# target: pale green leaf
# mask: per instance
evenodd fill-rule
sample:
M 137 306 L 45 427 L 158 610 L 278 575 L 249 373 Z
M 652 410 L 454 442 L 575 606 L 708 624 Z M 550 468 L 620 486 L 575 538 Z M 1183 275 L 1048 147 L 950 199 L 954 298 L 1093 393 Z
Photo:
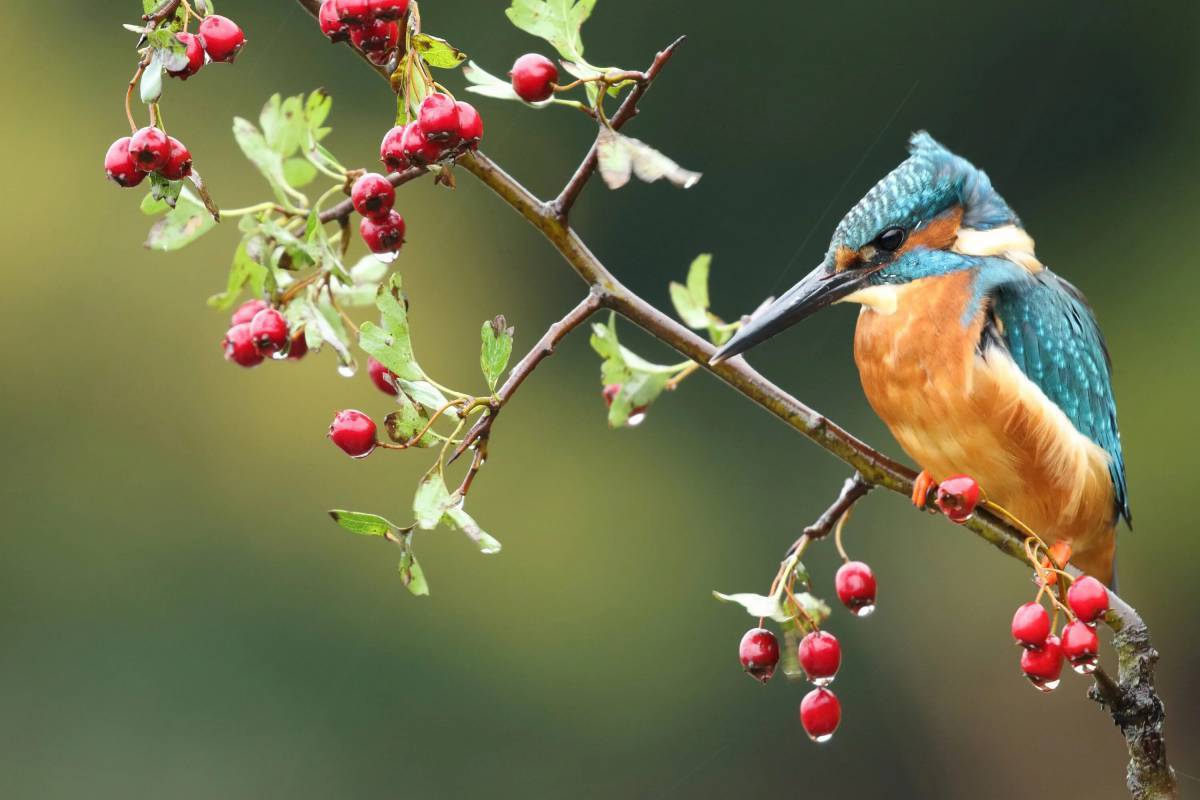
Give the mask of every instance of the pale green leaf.
M 478 524 L 461 506 L 456 504 L 449 508 L 445 515 L 449 522 L 468 536 L 476 545 L 483 554 L 495 554 L 500 552 L 502 548 L 501 543 L 481 528 Z M 456 496 L 455 501 L 462 499 Z
M 601 176 L 610 189 L 618 189 L 628 183 L 631 175 L 635 175 L 644 182 L 651 183 L 664 178 L 675 185 L 685 189 L 693 186 L 702 178 L 700 173 L 684 169 L 668 157 L 641 141 L 615 132 L 607 128 L 602 128 L 597 141 L 598 165 Z
M 401 409 L 389 413 L 385 419 L 385 429 L 389 437 L 398 444 L 409 444 L 414 436 L 425 428 L 430 420 L 428 416 L 404 391 L 398 391 L 396 399 Z M 410 445 L 422 448 L 433 447 L 438 441 L 432 432 L 426 432 L 420 440 Z
M 515 26 L 550 43 L 562 57 L 574 62 L 582 62 L 584 49 L 580 29 L 591 13 L 596 0 L 512 0 L 511 7 L 505 12 Z
M 421 33 L 412 37 L 412 44 L 425 61 L 431 66 L 446 69 L 455 68 L 467 59 L 467 54 L 455 47 L 445 40 L 428 34 Z
M 422 570 L 415 556 L 409 547 L 403 551 L 399 565 L 399 572 L 402 584 L 407 588 L 410 593 L 416 596 L 426 596 L 430 594 L 429 588 Z
M 385 536 L 397 527 L 381 516 L 367 513 L 341 510 L 331 510 L 329 514 L 337 524 L 346 530 L 356 534 L 368 536 Z
M 413 508 L 418 527 L 424 530 L 431 530 L 437 527 L 438 523 L 448 510 L 452 503 L 451 496 L 446 486 L 442 473 L 438 469 L 434 469 L 425 475 L 419 484 L 414 497 Z
M 183 248 L 215 227 L 216 222 L 198 198 L 188 188 L 183 188 L 177 200 L 176 207 L 151 227 L 145 245 L 149 249 L 164 251 L 171 251 Z
M 697 305 L 705 309 L 709 309 L 710 303 L 708 285 L 712 257 L 711 254 L 701 254 L 695 258 L 689 268 L 687 279 L 687 287 Z
M 289 158 L 283 164 L 283 177 L 293 188 L 301 188 L 311 183 L 318 175 L 318 169 L 305 158 Z
M 484 323 L 481 331 L 482 343 L 480 363 L 490 391 L 494 392 L 499 379 L 507 367 L 513 349 L 514 329 L 507 326 L 504 316 L 500 316 Z

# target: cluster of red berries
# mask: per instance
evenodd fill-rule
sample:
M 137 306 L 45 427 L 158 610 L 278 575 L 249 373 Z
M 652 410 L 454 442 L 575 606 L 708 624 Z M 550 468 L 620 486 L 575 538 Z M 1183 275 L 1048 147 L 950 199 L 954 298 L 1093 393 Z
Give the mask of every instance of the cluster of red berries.
M 815 687 L 801 701 L 799 712 L 801 723 L 808 735 L 816 742 L 829 741 L 841 720 L 841 706 L 837 696 L 826 687 L 834 680 L 841 664 L 841 648 L 837 637 L 827 631 L 813 630 L 803 637 L 798 646 L 798 660 L 807 678 Z M 835 588 L 840 601 L 856 616 L 866 616 L 874 610 L 876 597 L 876 580 L 870 568 L 863 562 L 847 561 L 835 575 Z M 774 674 L 780 655 L 779 641 L 771 631 L 758 627 L 745 632 L 739 645 L 739 659 L 745 672 L 761 682 L 766 683 Z
M 171 181 L 182 180 L 192 173 L 192 157 L 187 148 L 178 140 L 156 127 L 148 126 L 137 131 L 131 136 L 120 138 L 111 145 L 103 159 L 106 176 L 123 188 L 137 187 L 151 172 Z
M 400 21 L 408 11 L 409 0 L 324 0 L 320 6 L 318 18 L 322 33 L 332 42 L 348 41 L 376 64 L 386 64 L 391 54 L 399 45 L 401 30 Z
M 476 149 L 483 135 L 483 121 L 478 111 L 469 103 L 454 100 L 445 94 L 436 91 L 423 100 L 416 120 L 406 125 L 395 126 L 384 136 L 380 149 L 380 159 L 390 171 L 400 171 L 412 166 L 427 166 L 458 153 L 464 148 Z
M 239 26 L 227 17 L 213 14 L 203 19 L 199 25 L 197 34 L 182 32 L 175 35 L 178 41 L 184 44 L 187 63 L 181 69 L 168 71 L 169 76 L 184 80 L 196 74 L 208 61 L 232 63 L 246 42 L 244 33 Z
M 328 436 L 336 445 L 353 458 L 366 458 L 377 446 L 377 425 L 370 417 L 362 412 L 351 409 L 340 411 L 336 414 L 329 428 Z M 372 357 L 368 361 L 368 374 L 371 380 L 379 390 L 391 396 L 398 396 L 398 377 L 380 362 Z
M 246 368 L 257 366 L 269 356 L 278 360 L 286 359 L 299 360 L 305 356 L 308 348 L 303 329 L 290 332 L 288 322 L 281 313 L 261 300 L 255 299 L 242 304 L 231 317 L 231 325 L 222 343 L 226 359 Z
M 509 74 L 513 90 L 524 102 L 533 103 L 545 101 L 552 96 L 559 76 L 558 69 L 552 61 L 540 54 L 530 53 L 517 58 Z
M 385 176 L 375 173 L 366 173 L 354 183 L 351 196 L 355 210 L 361 215 L 360 234 L 364 242 L 373 253 L 380 255 L 398 252 L 403 243 L 406 228 L 404 218 L 394 210 L 395 194 L 394 188 Z
M 1011 626 L 1012 636 L 1023 649 L 1020 661 L 1022 672 L 1039 691 L 1048 692 L 1058 687 L 1064 659 L 1070 663 L 1073 669 L 1080 674 L 1089 674 L 1097 668 L 1099 641 L 1094 628 L 1097 621 L 1109 609 L 1108 591 L 1101 582 L 1090 576 L 1083 576 L 1073 582 L 1067 592 L 1067 604 L 1075 618 L 1062 629 L 1061 636 L 1054 636 L 1051 618 L 1045 607 L 1038 602 L 1029 602 L 1019 607 L 1014 615 Z

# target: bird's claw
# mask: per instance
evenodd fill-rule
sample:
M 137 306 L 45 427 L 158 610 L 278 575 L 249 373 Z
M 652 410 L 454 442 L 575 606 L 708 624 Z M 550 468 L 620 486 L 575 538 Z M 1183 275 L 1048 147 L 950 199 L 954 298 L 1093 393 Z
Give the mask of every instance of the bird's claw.
M 928 472 L 922 470 L 914 480 L 911 500 L 914 506 L 920 510 L 924 510 L 928 502 L 928 497 L 931 490 L 937 486 L 937 483 Z

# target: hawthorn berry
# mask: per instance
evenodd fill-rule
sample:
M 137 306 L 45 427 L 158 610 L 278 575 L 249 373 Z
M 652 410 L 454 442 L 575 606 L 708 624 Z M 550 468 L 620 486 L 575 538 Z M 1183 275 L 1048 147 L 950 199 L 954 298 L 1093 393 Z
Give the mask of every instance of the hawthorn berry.
M 839 726 L 841 718 L 840 702 L 834 693 L 825 688 L 816 688 L 809 692 L 801 702 L 799 711 L 801 723 L 812 740 L 818 743 L 828 741 Z
M 1020 662 L 1021 668 L 1025 675 L 1038 691 L 1049 692 L 1059 685 L 1063 661 L 1063 655 L 1059 638 L 1050 634 L 1041 647 L 1034 649 L 1027 649 L 1022 652 Z
M 295 332 L 291 336 L 287 352 L 287 358 L 291 360 L 299 360 L 305 357 L 308 351 L 307 337 L 303 328 L 301 328 Z
M 410 166 L 409 160 L 404 151 L 404 142 L 406 130 L 406 126 L 394 126 L 383 138 L 380 150 L 380 159 L 389 171 L 397 172 L 405 169 Z
M 318 18 L 322 33 L 333 43 L 348 41 L 350 37 L 350 26 L 341 20 L 336 9 L 335 0 L 323 0 L 319 10 Z
M 353 45 L 365 53 L 374 53 L 392 51 L 398 45 L 400 32 L 398 23 L 392 21 L 375 20 L 351 27 L 350 38 Z
M 1017 643 L 1026 648 L 1038 648 L 1044 644 L 1051 631 L 1051 620 L 1047 611 L 1040 603 L 1034 602 L 1022 604 L 1016 611 L 1011 622 L 1011 632 Z
M 1061 649 L 1063 654 L 1075 671 L 1081 674 L 1088 674 L 1094 672 L 1097 666 L 1097 661 L 1099 646 L 1099 639 L 1093 627 L 1079 620 L 1074 620 L 1063 629 L 1061 640 Z
M 840 666 L 841 654 L 839 641 L 833 634 L 823 631 L 812 631 L 801 640 L 798 649 L 798 658 L 810 682 L 818 686 L 825 686 L 833 681 Z
M 334 8 L 340 20 L 349 25 L 359 25 L 369 22 L 373 19 L 371 0 L 334 0 Z
M 267 308 L 258 312 L 251 321 L 251 335 L 255 345 L 262 353 L 272 353 L 282 350 L 288 342 L 288 325 L 286 320 L 280 312 L 273 308 Z
M 147 173 L 139 169 L 130 151 L 131 137 L 124 137 L 115 141 L 107 151 L 104 160 L 104 167 L 107 178 L 124 188 L 129 188 L 139 185 L 145 178 Z
M 517 58 L 509 74 L 513 90 L 523 100 L 529 103 L 535 103 L 549 99 L 553 93 L 553 88 L 558 79 L 558 70 L 553 62 L 540 54 L 530 53 Z
M 483 135 L 483 123 L 480 113 L 470 104 L 459 100 L 456 105 L 458 120 L 459 135 L 463 141 L 469 143 L 472 149 L 476 149 Z
M 419 113 L 418 121 L 427 139 L 446 142 L 453 142 L 459 137 L 459 115 L 455 101 L 444 93 L 434 92 L 427 96 L 422 102 Z
M 858 561 L 850 561 L 840 567 L 835 576 L 835 587 L 837 595 L 843 604 L 858 617 L 866 616 L 874 612 L 876 596 L 876 580 L 868 565 Z
M 239 26 L 227 17 L 214 14 L 205 18 L 198 27 L 199 39 L 209 58 L 216 62 L 232 63 L 246 42 L 243 32 Z
M 394 206 L 395 196 L 395 190 L 387 178 L 376 173 L 367 173 L 360 177 L 354 184 L 351 195 L 354 208 L 360 215 L 374 219 L 380 219 L 387 216 Z
M 168 137 L 160 128 L 149 126 L 140 129 L 132 135 L 129 141 L 129 154 L 138 169 L 144 172 L 152 172 L 158 170 L 166 164 L 170 156 L 170 145 Z
M 256 315 L 261 311 L 268 308 L 268 304 L 264 301 L 260 299 L 253 299 L 245 302 L 235 311 L 231 317 L 231 325 L 235 325 L 251 322 Z
M 752 628 L 744 634 L 739 644 L 739 659 L 743 668 L 750 676 L 763 683 L 767 682 L 773 675 L 780 656 L 778 640 L 772 632 L 764 628 Z
M 366 245 L 374 253 L 379 254 L 396 253 L 404 243 L 405 223 L 401 215 L 394 210 L 390 210 L 387 214 L 377 219 L 364 217 L 360 224 L 360 233 Z
M 944 515 L 953 522 L 961 524 L 971 519 L 980 497 L 980 487 L 973 477 L 965 475 L 955 475 L 941 482 L 938 487 L 935 502 Z
M 442 147 L 440 143 L 428 140 L 419 122 L 411 123 L 405 128 L 402 147 L 404 155 L 411 163 L 419 165 L 428 165 L 438 161 L 442 153 Z
M 227 331 L 223 344 L 226 359 L 246 368 L 257 366 L 264 360 L 264 356 L 256 347 L 252 336 L 250 323 L 240 323 L 234 325 Z
M 192 158 L 190 153 L 182 143 L 173 137 L 168 137 L 170 148 L 170 155 L 166 164 L 160 168 L 160 174 L 168 180 L 175 181 L 188 177 L 192 172 Z
M 372 13 L 377 19 L 388 20 L 396 20 L 402 17 L 406 13 L 409 4 L 409 0 L 371 0 L 370 7 Z
M 1072 583 L 1067 592 L 1067 602 L 1071 609 L 1079 619 L 1086 623 L 1093 623 L 1108 610 L 1109 606 L 1108 592 L 1104 585 L 1094 577 L 1085 575 L 1077 579 Z
M 378 389 L 386 394 L 393 396 L 398 396 L 398 377 L 379 361 L 372 357 L 368 361 L 368 374 L 371 380 Z
M 336 445 L 353 458 L 364 458 L 375 449 L 377 442 L 376 438 L 377 428 L 375 422 L 368 416 L 357 410 L 343 410 L 336 414 L 329 428 L 328 436 Z
M 180 32 L 176 34 L 177 40 L 185 45 L 185 52 L 187 60 L 187 65 L 177 71 L 168 71 L 169 76 L 185 80 L 200 71 L 205 63 L 205 51 L 198 37 L 188 32 Z

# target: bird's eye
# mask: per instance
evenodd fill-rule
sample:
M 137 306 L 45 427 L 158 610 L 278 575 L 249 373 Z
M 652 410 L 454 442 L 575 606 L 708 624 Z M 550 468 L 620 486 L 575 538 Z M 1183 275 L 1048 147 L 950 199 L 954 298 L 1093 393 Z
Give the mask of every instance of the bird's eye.
M 877 237 L 876 242 L 877 247 L 881 250 L 889 252 L 893 252 L 900 248 L 906 238 L 907 233 L 905 229 L 900 227 L 895 226 L 886 229 Z

